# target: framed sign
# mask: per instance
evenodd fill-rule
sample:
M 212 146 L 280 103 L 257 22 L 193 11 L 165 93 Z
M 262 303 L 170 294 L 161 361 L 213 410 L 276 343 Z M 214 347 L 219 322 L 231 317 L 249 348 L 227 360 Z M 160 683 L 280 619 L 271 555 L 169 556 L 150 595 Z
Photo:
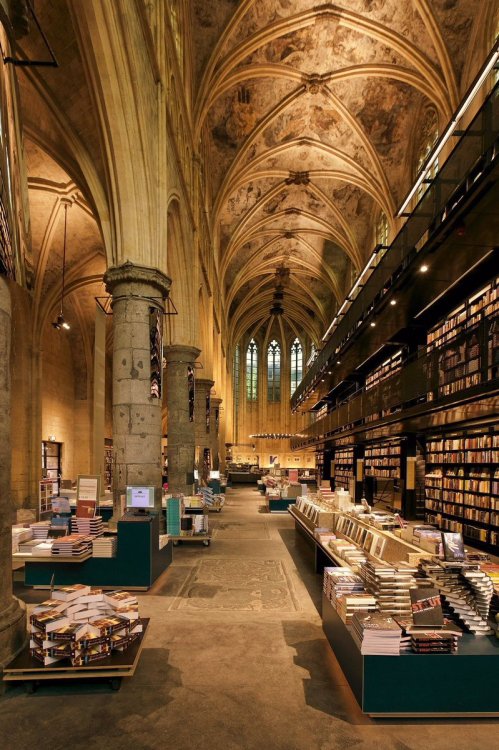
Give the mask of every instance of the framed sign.
M 101 475 L 78 475 L 77 480 L 77 500 L 91 500 L 98 503 L 101 492 Z

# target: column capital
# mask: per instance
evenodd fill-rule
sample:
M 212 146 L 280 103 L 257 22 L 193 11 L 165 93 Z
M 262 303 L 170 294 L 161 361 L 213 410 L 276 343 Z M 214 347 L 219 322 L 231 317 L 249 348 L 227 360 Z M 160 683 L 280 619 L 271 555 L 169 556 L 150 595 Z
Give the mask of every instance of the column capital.
M 196 376 L 195 380 L 196 388 L 205 388 L 209 391 L 214 385 L 214 381 L 209 379 L 203 378 L 197 378 Z
M 198 348 L 192 346 L 177 344 L 164 346 L 164 355 L 167 363 L 175 363 L 193 364 L 194 362 L 201 352 Z
M 211 403 L 213 407 L 221 406 L 220 405 L 224 399 L 221 398 L 216 396 L 212 396 L 211 399 Z
M 130 285 L 133 287 L 137 286 L 152 287 L 159 292 L 164 299 L 168 296 L 171 284 L 171 279 L 162 272 L 155 268 L 138 265 L 128 262 L 120 266 L 114 266 L 108 269 L 104 276 L 104 281 L 106 285 L 106 291 L 113 295 L 117 290 L 119 294 L 126 294 L 126 290 L 119 287 Z M 134 294 L 141 293 L 140 291 L 132 288 L 129 292 Z

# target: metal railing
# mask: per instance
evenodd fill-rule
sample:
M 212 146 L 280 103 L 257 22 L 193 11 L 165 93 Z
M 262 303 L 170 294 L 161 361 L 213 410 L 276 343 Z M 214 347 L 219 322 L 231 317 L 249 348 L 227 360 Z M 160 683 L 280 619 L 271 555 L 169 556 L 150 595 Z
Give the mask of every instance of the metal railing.
M 357 296 L 337 324 L 325 345 L 295 391 L 291 400 L 291 408 L 295 410 L 321 380 L 329 362 L 354 335 L 396 278 L 413 259 L 426 243 L 428 239 L 443 222 L 450 218 L 463 199 L 490 167 L 499 153 L 498 133 L 499 129 L 499 84 L 498 82 L 465 132 L 455 131 L 461 138 L 440 171 L 429 184 L 428 188 L 387 251 L 363 286 L 358 289 Z

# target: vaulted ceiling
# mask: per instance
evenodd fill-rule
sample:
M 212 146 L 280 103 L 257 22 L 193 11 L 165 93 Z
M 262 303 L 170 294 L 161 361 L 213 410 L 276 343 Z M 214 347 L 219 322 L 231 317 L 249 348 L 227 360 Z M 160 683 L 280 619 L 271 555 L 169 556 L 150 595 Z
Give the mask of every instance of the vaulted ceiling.
M 196 81 L 195 136 L 209 142 L 210 157 L 209 182 L 213 199 L 212 228 L 218 250 L 218 266 L 226 300 L 233 342 L 256 325 L 268 328 L 276 286 L 282 293 L 283 317 L 318 340 L 375 245 L 375 226 L 384 213 L 391 233 L 397 229 L 393 216 L 410 187 L 424 121 L 446 122 L 460 100 L 477 6 L 474 0 L 347 0 L 334 4 L 304 0 L 220 0 L 215 3 L 194 0 Z

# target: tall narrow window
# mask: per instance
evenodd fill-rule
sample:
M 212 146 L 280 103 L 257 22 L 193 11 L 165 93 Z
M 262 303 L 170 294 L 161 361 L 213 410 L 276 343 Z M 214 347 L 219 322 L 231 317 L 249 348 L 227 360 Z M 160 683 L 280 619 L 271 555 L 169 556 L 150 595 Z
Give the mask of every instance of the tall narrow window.
M 280 386 L 281 364 L 281 352 L 280 347 L 277 341 L 275 339 L 269 344 L 267 354 L 268 376 L 268 402 L 280 402 Z
M 248 401 L 257 401 L 257 396 L 258 364 L 257 359 L 257 345 L 253 338 L 248 345 L 246 356 L 246 392 Z
M 291 348 L 291 395 L 292 395 L 301 381 L 303 376 L 303 352 L 301 344 L 297 337 L 293 342 Z

